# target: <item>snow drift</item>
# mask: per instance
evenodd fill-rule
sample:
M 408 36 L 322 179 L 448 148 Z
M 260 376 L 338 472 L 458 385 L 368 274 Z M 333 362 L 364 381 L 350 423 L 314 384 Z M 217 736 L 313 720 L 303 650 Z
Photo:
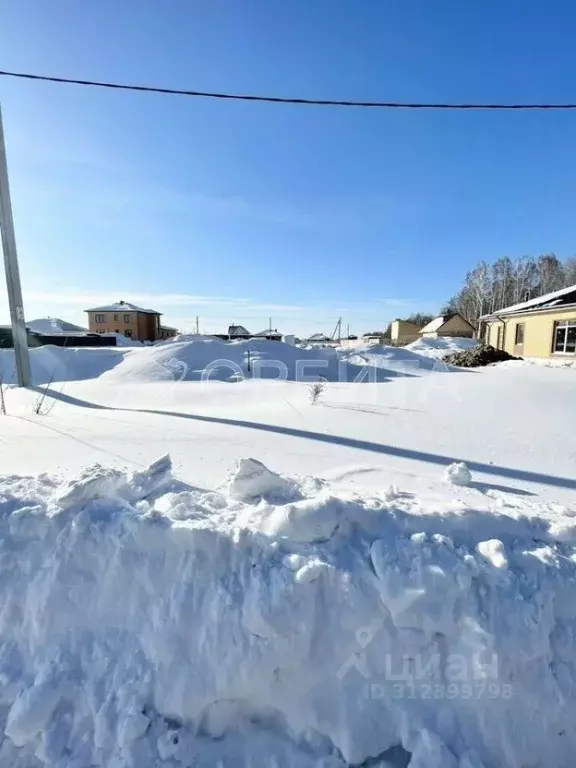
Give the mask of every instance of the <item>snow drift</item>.
M 167 456 L 147 469 L 130 474 L 96 465 L 70 483 L 46 474 L 35 477 L 6 476 L 0 480 L 0 683 L 0 767 L 153 766 L 339 768 L 365 765 L 419 768 L 572 767 L 576 746 L 573 722 L 576 706 L 576 534 L 574 521 L 561 507 L 478 495 L 475 507 L 457 495 L 474 490 L 454 488 L 454 501 L 441 513 L 393 487 L 371 497 L 336 495 L 322 479 L 281 477 L 254 460 L 244 460 L 218 491 L 199 491 L 173 479 Z
M 348 355 L 331 347 L 303 349 L 281 342 L 262 339 L 227 343 L 211 337 L 192 337 L 179 341 L 172 340 L 149 346 L 128 346 L 104 348 L 72 348 L 49 346 L 33 349 L 30 353 L 33 383 L 39 385 L 52 382 L 73 381 L 100 378 L 114 384 L 120 382 L 195 381 L 207 378 L 222 381 L 237 381 L 243 378 L 274 379 L 293 381 L 316 381 L 321 377 L 329 381 L 383 381 L 396 376 L 410 376 L 433 370 L 449 370 L 446 365 L 408 351 L 387 347 L 374 347 Z M 0 374 L 6 384 L 15 381 L 15 364 L 13 350 L 0 350 Z
M 478 340 L 462 337 L 445 337 L 433 338 L 423 337 L 409 344 L 404 348 L 419 355 L 440 359 L 444 358 L 445 356 L 476 347 L 478 344 Z

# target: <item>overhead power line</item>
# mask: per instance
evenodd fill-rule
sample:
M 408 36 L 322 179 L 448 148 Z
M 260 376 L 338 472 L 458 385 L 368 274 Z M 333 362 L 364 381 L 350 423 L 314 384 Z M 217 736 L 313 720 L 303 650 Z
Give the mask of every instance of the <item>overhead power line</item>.
M 136 85 L 51 76 L 0 70 L 0 76 L 38 81 L 113 89 L 127 91 L 152 93 L 214 99 L 316 106 L 349 107 L 395 109 L 456 110 L 576 110 L 576 103 L 454 103 L 366 101 L 298 98 L 187 90 L 156 86 Z

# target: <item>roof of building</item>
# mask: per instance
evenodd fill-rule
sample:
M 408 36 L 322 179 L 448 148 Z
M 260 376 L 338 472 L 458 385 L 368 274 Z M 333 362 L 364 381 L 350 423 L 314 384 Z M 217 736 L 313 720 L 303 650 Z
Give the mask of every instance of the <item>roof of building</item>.
M 27 328 L 34 332 L 41 333 L 65 335 L 75 335 L 79 333 L 88 333 L 88 329 L 58 318 L 53 318 L 47 317 L 33 320 L 26 323 Z
M 421 334 L 439 331 L 447 322 L 457 316 L 472 328 L 473 326 L 459 313 L 448 313 L 437 317 L 432 320 L 422 328 L 420 332 Z
M 263 338 L 273 336 L 280 337 L 283 335 L 275 329 L 266 329 L 254 334 L 255 339 L 256 338 L 258 337 Z
M 321 333 L 316 333 L 311 335 L 308 339 L 308 341 L 320 341 L 329 340 L 327 336 L 325 334 Z
M 231 325 L 228 329 L 228 336 L 251 336 L 250 332 L 242 325 Z
M 128 302 L 120 301 L 113 304 L 96 307 L 85 310 L 87 312 L 123 312 L 130 311 L 148 314 L 161 315 L 162 313 L 147 308 L 143 308 Z
M 574 299 L 576 303 L 576 285 L 572 285 L 527 301 L 522 302 L 496 311 L 483 316 L 481 319 L 507 314 L 519 313 L 531 310 L 534 311 L 541 311 L 561 305 L 565 303 L 564 299 L 570 296 L 571 293 L 575 294 Z

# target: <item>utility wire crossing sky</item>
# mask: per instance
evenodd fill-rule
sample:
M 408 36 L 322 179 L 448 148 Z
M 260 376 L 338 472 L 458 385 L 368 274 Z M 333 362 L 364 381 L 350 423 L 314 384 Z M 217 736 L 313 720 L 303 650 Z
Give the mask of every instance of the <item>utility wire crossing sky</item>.
M 316 106 L 358 107 L 392 109 L 464 110 L 576 110 L 576 103 L 451 103 L 434 103 L 366 101 L 298 98 L 186 90 L 155 86 L 147 86 L 59 77 L 29 73 L 0 71 L 0 76 L 55 83 L 68 84 L 132 91 L 205 98 Z

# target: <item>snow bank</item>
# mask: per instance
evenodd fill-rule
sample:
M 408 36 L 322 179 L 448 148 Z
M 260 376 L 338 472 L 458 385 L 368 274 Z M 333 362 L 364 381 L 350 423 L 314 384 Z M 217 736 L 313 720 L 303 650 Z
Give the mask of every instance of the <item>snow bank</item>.
M 61 382 L 93 379 L 99 377 L 103 372 L 108 371 L 122 361 L 123 355 L 130 351 L 129 349 L 112 347 L 76 348 L 47 345 L 30 350 L 31 371 L 33 384 L 38 385 L 46 384 L 50 381 Z M 10 384 L 16 382 L 15 358 L 13 349 L 0 350 L 0 374 L 5 384 Z
M 439 338 L 422 338 L 409 344 L 403 348 L 419 355 L 437 359 L 441 359 L 447 355 L 472 348 L 478 347 L 478 342 L 473 339 L 461 337 L 441 337 Z
M 112 766 L 331 768 L 366 765 L 420 768 L 478 768 L 491 766 L 572 767 L 576 746 L 573 721 L 576 709 L 576 533 L 574 521 L 556 506 L 519 501 L 524 507 L 486 506 L 488 496 L 463 488 L 453 493 L 478 494 L 477 506 L 455 501 L 443 514 L 399 490 L 369 497 L 335 495 L 321 480 L 279 477 L 251 459 L 242 463 L 221 492 L 201 492 L 172 479 L 167 456 L 145 470 L 130 474 L 96 465 L 68 484 L 54 476 L 3 477 L 0 482 L 0 733 L 1 768 Z
M 457 370 L 447 365 L 441 361 L 442 355 L 419 354 L 408 347 L 398 347 L 376 344 L 363 346 L 337 349 L 340 358 L 352 364 L 360 366 L 372 366 L 383 369 L 417 375 L 433 371 L 440 371 Z
M 283 342 L 260 339 L 228 343 L 212 337 L 195 336 L 185 337 L 180 341 L 170 340 L 147 346 L 118 335 L 119 347 L 102 348 L 42 347 L 30 350 L 33 383 L 39 385 L 46 383 L 83 380 L 101 377 L 111 383 L 127 382 L 196 381 L 205 378 L 222 381 L 237 381 L 246 378 L 316 381 L 321 377 L 329 381 L 350 382 L 354 381 L 377 382 L 401 375 L 410 376 L 435 371 L 457 370 L 425 355 L 419 355 L 405 348 L 397 348 L 378 345 L 338 351 L 332 347 L 303 349 Z M 0 374 L 5 382 L 12 383 L 15 379 L 14 350 L 0 350 Z
M 109 381 L 135 381 L 139 382 L 177 380 L 196 381 L 204 378 L 223 381 L 235 381 L 248 378 L 316 381 L 321 376 L 330 381 L 352 381 L 362 376 L 362 367 L 340 360 L 334 349 L 316 349 L 304 350 L 279 341 L 270 341 L 262 339 L 232 342 L 228 343 L 214 338 L 207 337 L 198 339 L 167 343 L 132 352 L 122 363 L 103 377 Z M 386 378 L 386 372 L 374 370 L 372 380 L 382 380 Z

